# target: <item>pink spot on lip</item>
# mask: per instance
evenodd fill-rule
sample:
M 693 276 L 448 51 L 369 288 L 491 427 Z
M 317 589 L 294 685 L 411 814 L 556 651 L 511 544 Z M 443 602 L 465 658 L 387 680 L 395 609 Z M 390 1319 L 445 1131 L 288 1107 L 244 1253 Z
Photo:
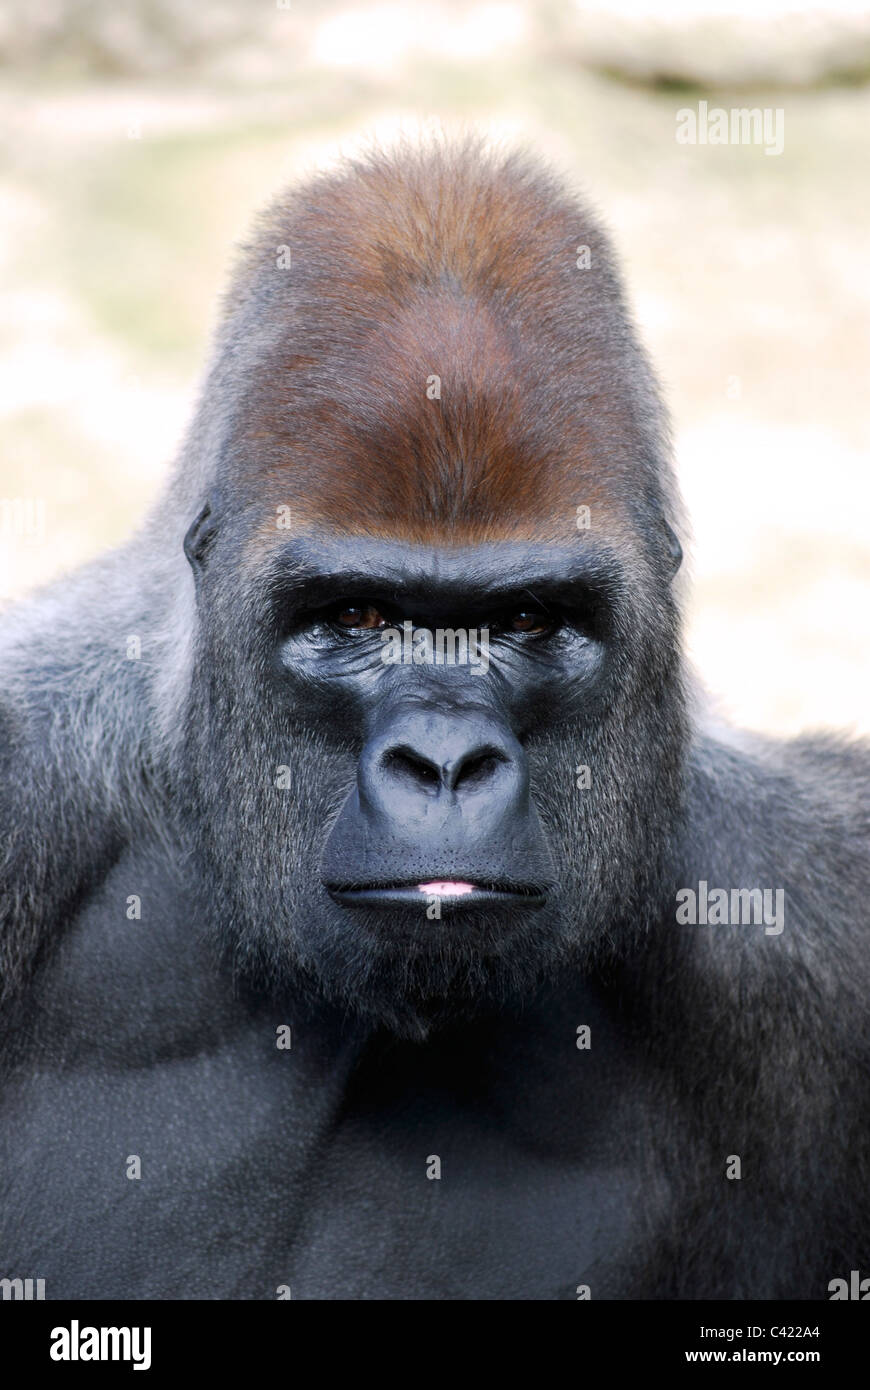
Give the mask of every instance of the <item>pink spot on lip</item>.
M 457 896 L 475 892 L 475 884 L 462 881 L 434 881 L 429 883 L 418 884 L 418 891 L 425 894 L 439 896 Z

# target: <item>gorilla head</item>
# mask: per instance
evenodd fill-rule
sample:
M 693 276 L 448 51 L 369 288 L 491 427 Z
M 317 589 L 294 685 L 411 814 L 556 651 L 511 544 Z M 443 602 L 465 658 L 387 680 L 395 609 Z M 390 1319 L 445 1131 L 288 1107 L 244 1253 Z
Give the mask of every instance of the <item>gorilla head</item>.
M 260 989 L 306 986 L 413 1036 L 456 1013 L 522 996 L 564 964 L 597 965 L 633 950 L 660 903 L 670 838 L 681 807 L 685 728 L 673 579 L 680 557 L 661 409 L 649 369 L 632 333 L 607 241 L 587 210 L 527 160 L 466 145 L 356 162 L 277 201 L 262 217 L 228 294 L 216 355 L 166 516 L 176 546 L 182 512 L 196 608 L 173 629 L 195 634 L 185 661 L 185 732 L 176 754 L 187 836 L 210 885 L 222 937 L 242 973 Z

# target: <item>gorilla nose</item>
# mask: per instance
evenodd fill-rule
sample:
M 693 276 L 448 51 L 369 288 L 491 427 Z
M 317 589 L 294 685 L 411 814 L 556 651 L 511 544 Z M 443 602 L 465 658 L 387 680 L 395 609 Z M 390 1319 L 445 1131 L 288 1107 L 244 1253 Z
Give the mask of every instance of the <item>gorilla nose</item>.
M 376 905 L 407 908 L 410 899 L 426 901 L 427 891 L 461 905 L 486 904 L 537 907 L 544 902 L 542 886 L 552 882 L 552 866 L 530 793 L 528 764 L 523 746 L 492 709 L 414 707 L 385 710 L 364 747 L 357 770 L 356 785 L 341 810 L 324 848 L 322 875 L 325 886 L 344 905 Z
M 420 709 L 392 722 L 383 736 L 372 737 L 363 753 L 359 769 L 359 790 L 361 803 L 374 813 L 390 817 L 431 813 L 431 801 L 438 800 L 445 811 L 459 803 L 468 809 L 472 799 L 484 794 L 495 812 L 522 798 L 526 789 L 525 758 L 520 745 L 506 729 L 498 727 L 488 712 L 439 713 Z

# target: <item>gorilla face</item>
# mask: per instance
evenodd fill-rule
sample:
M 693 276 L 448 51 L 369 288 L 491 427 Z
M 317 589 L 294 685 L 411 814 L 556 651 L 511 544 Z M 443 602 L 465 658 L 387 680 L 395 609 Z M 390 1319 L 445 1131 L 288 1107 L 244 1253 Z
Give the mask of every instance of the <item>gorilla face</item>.
M 233 540 L 233 519 L 214 508 L 192 527 L 185 544 L 197 578 L 199 673 L 189 705 L 184 775 L 193 845 L 216 892 L 215 922 L 241 973 L 259 989 L 312 989 L 405 1035 L 418 1036 L 451 1017 L 526 995 L 564 963 L 583 968 L 636 945 L 657 891 L 664 847 L 678 807 L 683 726 L 676 672 L 673 608 L 666 588 L 671 556 L 664 532 L 650 565 L 636 554 L 632 569 L 602 542 L 544 544 L 512 541 L 430 546 L 374 537 L 308 532 L 274 544 L 264 565 L 261 532 Z M 253 573 L 246 592 L 237 581 Z
M 676 506 L 655 383 L 630 328 L 610 248 L 589 212 L 521 158 L 490 158 L 475 146 L 389 162 L 373 158 L 279 201 L 261 220 L 236 275 L 182 481 L 192 523 L 184 545 L 196 580 L 196 661 L 187 703 L 180 786 L 188 837 L 207 879 L 214 920 L 239 970 L 261 990 L 308 987 L 403 1032 L 418 1034 L 450 1015 L 525 995 L 563 964 L 583 968 L 633 949 L 658 906 L 669 835 L 681 810 L 685 732 L 676 605 L 671 587 L 680 549 L 667 523 Z M 451 634 L 465 660 L 438 660 L 438 633 Z M 291 270 L 276 269 L 275 245 L 293 247 Z M 578 271 L 577 242 L 592 248 L 590 269 Z M 290 530 L 275 522 L 290 507 Z

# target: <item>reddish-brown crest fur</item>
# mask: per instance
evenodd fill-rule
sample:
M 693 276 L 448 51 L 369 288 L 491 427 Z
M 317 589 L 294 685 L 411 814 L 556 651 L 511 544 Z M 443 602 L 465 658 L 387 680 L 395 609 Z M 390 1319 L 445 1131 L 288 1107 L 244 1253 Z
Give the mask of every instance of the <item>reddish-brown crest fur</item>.
M 237 479 L 253 470 L 258 496 L 291 505 L 295 519 L 308 527 L 460 545 L 479 539 L 568 536 L 574 530 L 577 504 L 588 504 L 615 538 L 632 491 L 641 492 L 655 393 L 637 353 L 606 239 L 588 210 L 529 159 L 488 153 L 469 142 L 358 161 L 277 200 L 262 216 L 229 295 L 227 332 L 243 341 L 248 385 L 238 416 L 231 461 Z M 578 246 L 590 247 L 591 268 L 577 268 Z M 291 249 L 290 269 L 276 267 L 281 246 Z M 426 394 L 431 377 L 440 377 L 440 400 Z M 262 337 L 267 345 L 250 366 L 251 347 Z

